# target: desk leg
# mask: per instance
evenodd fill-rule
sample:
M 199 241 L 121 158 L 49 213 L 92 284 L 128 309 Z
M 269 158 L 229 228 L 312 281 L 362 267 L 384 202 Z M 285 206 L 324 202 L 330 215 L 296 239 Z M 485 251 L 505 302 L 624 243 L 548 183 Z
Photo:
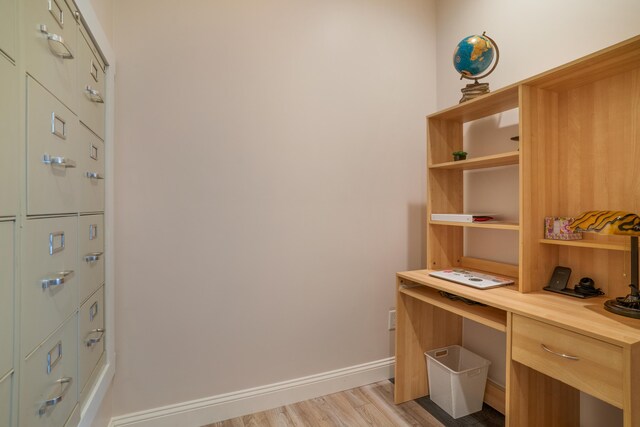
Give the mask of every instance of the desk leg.
M 624 409 L 623 418 L 625 427 L 640 427 L 640 343 L 631 347 L 623 349 L 623 353 L 625 362 L 625 372 L 630 374 L 625 375 L 623 387 L 624 389 Z
M 428 394 L 428 386 L 424 351 L 455 344 L 461 344 L 462 336 L 462 317 L 428 304 L 401 293 L 397 291 L 396 349 L 394 400 L 396 404 L 415 399 Z M 402 285 L 401 278 L 397 280 L 398 287 Z

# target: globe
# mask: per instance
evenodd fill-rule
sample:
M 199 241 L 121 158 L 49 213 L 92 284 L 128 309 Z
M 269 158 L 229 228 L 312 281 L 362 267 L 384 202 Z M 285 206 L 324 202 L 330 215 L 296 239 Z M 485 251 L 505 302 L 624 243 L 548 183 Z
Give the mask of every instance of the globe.
M 472 79 L 487 70 L 494 60 L 495 52 L 494 44 L 483 32 L 483 35 L 473 35 L 466 37 L 458 43 L 454 51 L 453 60 L 454 67 L 463 77 Z
M 453 63 L 456 70 L 460 75 L 460 79 L 466 78 L 475 81 L 460 90 L 463 94 L 460 103 L 473 99 L 484 94 L 489 93 L 489 83 L 479 83 L 478 80 L 491 74 L 497 65 L 499 60 L 499 50 L 497 44 L 484 31 L 481 35 L 473 35 L 466 37 L 458 43 L 454 51 L 453 59 Z

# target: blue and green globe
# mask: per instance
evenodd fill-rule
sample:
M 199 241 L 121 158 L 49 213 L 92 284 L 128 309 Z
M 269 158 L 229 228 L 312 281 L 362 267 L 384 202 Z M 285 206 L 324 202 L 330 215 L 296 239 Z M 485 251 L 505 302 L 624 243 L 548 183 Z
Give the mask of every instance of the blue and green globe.
M 463 77 L 472 78 L 479 75 L 489 68 L 495 56 L 495 49 L 493 44 L 490 39 L 484 35 L 474 35 L 466 37 L 458 43 L 454 51 L 453 59 L 454 67 Z

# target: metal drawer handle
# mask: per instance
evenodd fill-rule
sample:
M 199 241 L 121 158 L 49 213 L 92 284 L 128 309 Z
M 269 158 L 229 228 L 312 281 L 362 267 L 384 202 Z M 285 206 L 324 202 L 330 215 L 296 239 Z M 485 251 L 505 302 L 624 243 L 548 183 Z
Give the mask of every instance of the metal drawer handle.
M 42 405 L 39 410 L 39 416 L 43 416 L 47 411 L 51 407 L 53 407 L 63 400 L 69 389 L 72 383 L 72 378 L 68 377 L 63 377 L 55 382 L 61 385 L 61 390 L 59 394 L 44 401 Z
M 104 103 L 104 101 L 99 91 L 96 90 L 92 88 L 88 84 L 85 89 L 86 92 L 89 98 L 92 102 L 99 103 Z
M 61 36 L 54 33 L 49 33 L 46 25 L 40 25 L 40 31 L 47 36 L 47 40 L 49 44 L 49 47 L 53 54 L 63 59 L 73 59 L 74 57 L 69 47 L 65 44 L 64 40 Z
M 84 261 L 90 263 L 95 262 L 100 260 L 100 258 L 103 254 L 103 252 L 92 252 L 94 253 L 90 253 L 84 256 Z
M 50 164 L 48 165 L 58 166 L 66 168 L 75 168 L 77 163 L 73 160 L 64 157 L 58 156 L 51 156 L 48 154 L 44 154 L 42 160 L 44 164 Z
M 94 333 L 101 334 L 97 337 L 92 338 L 88 338 L 85 342 L 87 347 L 91 347 L 101 342 L 104 336 L 105 330 L 106 329 L 100 328 L 91 331 L 89 334 L 96 334 Z
M 67 271 L 59 272 L 54 276 L 44 279 L 41 282 L 43 290 L 52 287 L 61 285 L 65 283 L 66 279 L 70 276 L 74 274 L 74 270 L 69 270 Z
M 105 179 L 103 176 L 96 172 L 86 172 L 86 177 L 90 179 L 96 179 L 100 180 Z
M 541 344 L 542 349 L 548 352 L 553 354 L 567 359 L 576 361 L 580 360 L 579 357 L 553 351 L 543 344 Z

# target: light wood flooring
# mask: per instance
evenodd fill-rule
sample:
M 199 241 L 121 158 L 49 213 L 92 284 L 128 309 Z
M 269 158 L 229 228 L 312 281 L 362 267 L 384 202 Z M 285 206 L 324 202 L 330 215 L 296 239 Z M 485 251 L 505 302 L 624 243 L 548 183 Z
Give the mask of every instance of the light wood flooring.
M 258 413 L 210 424 L 204 427 L 276 427 L 303 426 L 316 427 L 339 426 L 349 427 L 370 426 L 382 427 L 411 426 L 439 427 L 443 425 L 421 406 L 413 400 L 399 405 L 393 404 L 393 384 L 387 380 L 350 390 L 316 398 Z

